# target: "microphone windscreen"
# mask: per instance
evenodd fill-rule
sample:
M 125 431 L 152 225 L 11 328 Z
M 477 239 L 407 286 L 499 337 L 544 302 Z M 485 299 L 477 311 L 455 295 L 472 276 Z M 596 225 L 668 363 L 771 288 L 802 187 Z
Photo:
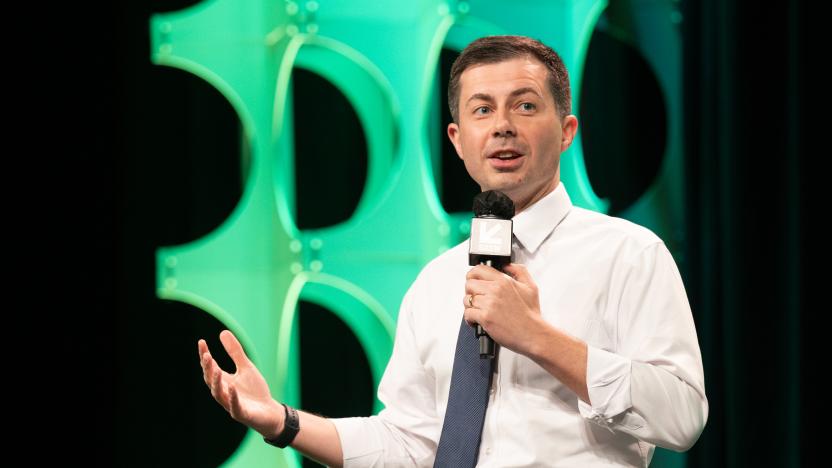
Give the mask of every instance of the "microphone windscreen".
M 512 219 L 515 213 L 515 207 L 513 202 L 508 196 L 501 192 L 496 190 L 489 190 L 478 194 L 474 197 L 473 204 L 473 212 L 476 217 L 481 217 L 492 216 L 502 219 Z

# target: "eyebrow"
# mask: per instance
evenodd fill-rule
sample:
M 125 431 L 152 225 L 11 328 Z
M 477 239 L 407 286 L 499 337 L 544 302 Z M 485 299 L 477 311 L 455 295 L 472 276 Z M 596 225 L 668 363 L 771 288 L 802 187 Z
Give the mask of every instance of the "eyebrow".
M 535 94 L 537 96 L 542 98 L 534 88 L 528 87 L 522 87 L 524 88 L 519 88 L 511 92 L 508 97 L 511 98 L 524 94 L 529 93 Z M 471 102 L 473 100 L 479 99 L 488 102 L 495 102 L 494 98 L 490 95 L 485 93 L 474 93 L 468 100 L 466 104 Z

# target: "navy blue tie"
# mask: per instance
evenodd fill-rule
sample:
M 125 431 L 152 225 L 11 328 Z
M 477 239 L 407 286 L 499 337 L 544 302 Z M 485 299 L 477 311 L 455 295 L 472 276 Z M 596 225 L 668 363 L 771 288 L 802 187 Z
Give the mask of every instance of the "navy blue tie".
M 479 341 L 475 334 L 475 329 L 467 324 L 463 318 L 460 327 L 454 361 L 448 401 L 435 461 L 434 468 L 461 468 L 474 467 L 477 462 L 484 418 L 488 402 L 494 359 L 481 359 L 479 352 Z

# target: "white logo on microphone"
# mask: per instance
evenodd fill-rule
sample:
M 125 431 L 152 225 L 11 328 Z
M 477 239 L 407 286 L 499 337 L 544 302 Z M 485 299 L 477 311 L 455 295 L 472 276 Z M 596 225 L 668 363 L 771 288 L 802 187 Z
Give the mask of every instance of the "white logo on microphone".
M 501 224 L 484 222 L 480 224 L 480 235 L 479 239 L 481 247 L 485 244 L 494 249 L 497 250 L 501 244 L 500 238 L 495 235 L 500 232 L 502 228 Z
M 471 242 L 469 248 L 470 253 L 489 255 L 511 256 L 511 236 L 512 220 L 481 218 L 472 218 L 472 231 Z

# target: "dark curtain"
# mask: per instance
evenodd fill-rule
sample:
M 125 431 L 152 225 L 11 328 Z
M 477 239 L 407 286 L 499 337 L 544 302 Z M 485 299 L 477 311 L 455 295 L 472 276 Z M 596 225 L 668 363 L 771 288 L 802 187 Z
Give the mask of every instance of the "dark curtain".
M 805 162 L 810 150 L 805 129 L 806 84 L 806 12 L 800 3 L 706 0 L 685 4 L 685 88 L 686 136 L 689 213 L 689 261 L 688 293 L 697 317 L 697 326 L 704 362 L 710 409 L 708 426 L 691 453 L 690 466 L 761 466 L 802 467 L 810 450 L 808 427 L 803 415 L 804 406 L 817 403 L 802 398 L 812 371 L 804 365 L 807 341 L 802 339 L 811 322 L 806 313 L 806 282 L 807 188 Z

